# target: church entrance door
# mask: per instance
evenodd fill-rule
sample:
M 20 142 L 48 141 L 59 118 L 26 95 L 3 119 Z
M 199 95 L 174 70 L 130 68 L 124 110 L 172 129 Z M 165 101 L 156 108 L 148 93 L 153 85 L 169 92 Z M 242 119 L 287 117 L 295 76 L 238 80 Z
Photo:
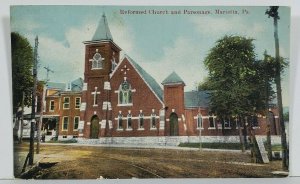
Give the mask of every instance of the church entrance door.
M 177 136 L 179 135 L 178 122 L 178 117 L 176 113 L 171 113 L 170 118 L 170 136 Z
M 99 130 L 99 120 L 98 116 L 94 115 L 96 116 L 94 116 L 91 118 L 91 122 L 90 137 L 92 139 L 96 139 L 98 138 Z

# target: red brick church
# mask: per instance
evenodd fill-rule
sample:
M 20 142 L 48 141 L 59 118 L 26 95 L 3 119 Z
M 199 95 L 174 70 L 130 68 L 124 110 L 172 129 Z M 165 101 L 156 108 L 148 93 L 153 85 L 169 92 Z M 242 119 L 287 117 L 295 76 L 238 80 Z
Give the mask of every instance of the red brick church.
M 176 73 L 170 71 L 170 75 L 165 80 L 160 81 L 163 87 L 163 90 L 158 82 L 139 65 L 138 62 L 126 55 L 121 60 L 120 55 L 121 49 L 113 40 L 105 15 L 103 15 L 92 39 L 84 42 L 85 46 L 84 77 L 83 81 L 70 84 L 70 89 L 66 90 L 62 87 L 57 89 L 57 93 L 50 94 L 46 96 L 46 110 L 44 114 L 50 116 L 56 110 L 55 114 L 59 138 L 75 138 L 80 137 L 90 139 L 97 139 L 103 137 L 130 137 L 153 136 L 198 136 L 200 129 L 203 136 L 234 135 L 238 135 L 237 120 L 233 118 L 224 120 L 222 123 L 214 115 L 209 112 L 209 91 L 184 91 L 185 83 Z M 264 116 L 253 117 L 256 134 L 266 134 L 266 124 Z M 276 111 L 271 112 L 271 134 L 279 134 L 279 126 Z M 49 85 L 47 90 L 50 91 L 55 87 Z M 68 108 L 64 108 L 67 103 Z M 51 107 L 52 112 L 48 112 Z M 53 94 L 58 96 L 53 97 Z

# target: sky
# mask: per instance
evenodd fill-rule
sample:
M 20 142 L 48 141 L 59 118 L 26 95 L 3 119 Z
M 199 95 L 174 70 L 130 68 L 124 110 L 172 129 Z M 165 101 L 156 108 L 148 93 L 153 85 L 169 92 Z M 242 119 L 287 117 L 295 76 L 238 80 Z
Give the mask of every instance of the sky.
M 202 82 L 208 73 L 203 63 L 204 59 L 209 53 L 210 49 L 215 45 L 216 41 L 226 35 L 236 35 L 254 39 L 256 59 L 262 59 L 265 49 L 271 55 L 275 55 L 273 18 L 268 18 L 265 12 L 268 7 L 253 7 L 213 6 L 207 7 L 155 6 L 52 6 L 11 6 L 11 31 L 17 32 L 26 37 L 33 47 L 35 37 L 39 36 L 39 46 L 38 50 L 39 60 L 38 78 L 41 80 L 46 79 L 46 71 L 43 67 L 50 67 L 55 73 L 49 73 L 50 80 L 56 82 L 69 82 L 79 77 L 83 78 L 84 66 L 84 46 L 83 41 L 90 41 L 104 12 L 115 43 L 122 48 L 122 54 L 126 53 L 154 77 L 159 84 L 174 70 L 186 83 L 185 91 L 194 90 L 197 83 Z M 278 28 L 280 48 L 280 56 L 289 59 L 290 47 L 290 9 L 286 7 L 279 7 L 279 14 Z M 287 68 L 282 76 L 283 106 L 289 106 L 289 98 L 288 94 L 289 84 L 289 69 Z M 184 10 L 205 11 L 210 11 L 212 14 L 183 14 Z M 147 14 L 120 14 L 121 10 L 147 11 Z M 163 11 L 167 10 L 169 14 L 150 14 L 148 10 Z M 228 14 L 215 14 L 216 10 L 226 10 Z M 181 14 L 171 14 L 171 11 L 181 12 Z M 235 10 L 239 14 L 232 14 Z

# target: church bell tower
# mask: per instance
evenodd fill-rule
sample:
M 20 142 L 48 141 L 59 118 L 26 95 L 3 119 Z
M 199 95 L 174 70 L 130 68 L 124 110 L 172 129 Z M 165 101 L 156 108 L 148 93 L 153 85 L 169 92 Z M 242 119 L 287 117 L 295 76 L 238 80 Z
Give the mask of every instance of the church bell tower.
M 105 15 L 103 14 L 101 18 L 97 28 L 91 40 L 83 42 L 85 46 L 84 83 L 81 102 L 80 115 L 81 124 L 84 124 L 83 129 L 80 130 L 79 135 L 81 137 L 90 138 L 94 138 L 96 139 L 102 136 L 108 136 L 110 130 L 111 122 L 111 110 L 110 95 L 111 91 L 110 84 L 110 75 L 119 63 L 120 55 L 121 48 L 113 42 L 113 40 L 108 24 L 107 20 Z

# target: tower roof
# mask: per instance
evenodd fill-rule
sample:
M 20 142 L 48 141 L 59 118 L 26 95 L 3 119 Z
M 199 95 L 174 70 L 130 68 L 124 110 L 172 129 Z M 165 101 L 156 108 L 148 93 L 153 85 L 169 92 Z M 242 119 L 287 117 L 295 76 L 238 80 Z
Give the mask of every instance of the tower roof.
M 94 35 L 92 38 L 92 41 L 106 40 L 110 40 L 113 41 L 113 40 L 110 30 L 108 26 L 108 24 L 105 14 L 103 14 L 101 20 L 99 22 L 98 26 Z
M 177 73 L 173 71 L 167 78 L 163 80 L 162 84 L 164 85 L 169 84 L 176 84 L 180 83 L 185 84 L 183 80 L 179 77 Z

